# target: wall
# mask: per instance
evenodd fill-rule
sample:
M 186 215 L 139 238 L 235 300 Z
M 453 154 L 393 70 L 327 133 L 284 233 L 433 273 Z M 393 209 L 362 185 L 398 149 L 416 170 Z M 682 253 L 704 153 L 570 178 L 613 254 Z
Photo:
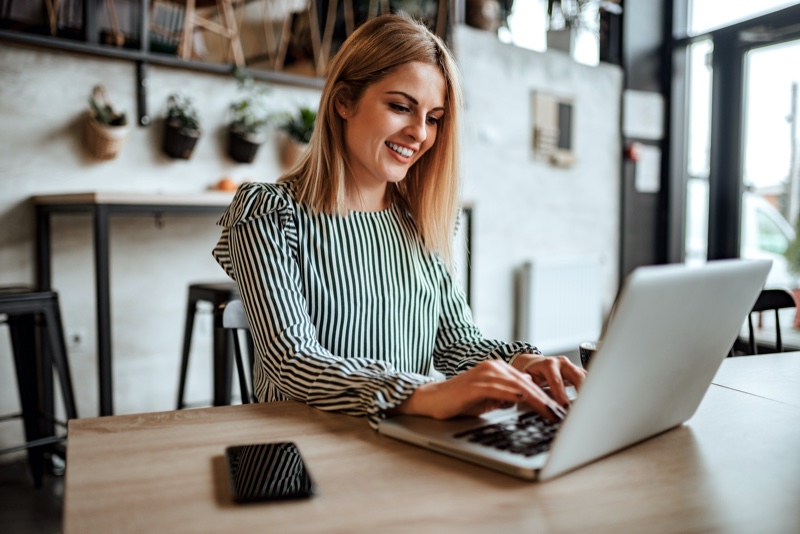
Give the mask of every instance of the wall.
M 584 256 L 598 257 L 602 263 L 603 302 L 606 309 L 610 306 L 617 289 L 619 239 L 620 157 L 620 109 L 622 73 L 618 67 L 606 64 L 594 67 L 577 64 L 561 51 L 539 53 L 500 43 L 489 33 L 464 26 L 456 28 L 454 42 L 464 82 L 466 105 L 463 158 L 464 198 L 474 203 L 473 282 L 473 305 L 475 318 L 485 335 L 504 339 L 511 338 L 513 329 L 513 271 L 522 263 L 535 257 Z M 568 168 L 555 167 L 533 158 L 530 91 L 547 90 L 555 95 L 574 98 L 573 120 L 575 164 Z
M 618 233 L 620 71 L 614 67 L 582 67 L 559 53 L 540 54 L 500 44 L 490 34 L 467 28 L 456 28 L 455 41 L 465 81 L 467 106 L 463 155 L 466 199 L 475 203 L 473 268 L 475 317 L 485 334 L 500 338 L 512 337 L 512 272 L 521 262 L 535 255 L 592 254 L 603 257 L 606 302 L 614 296 Z M 196 98 L 205 132 L 191 161 L 172 161 L 159 153 L 160 124 L 134 130 L 119 158 L 98 164 L 84 156 L 81 143 L 81 120 L 92 85 L 103 81 L 116 105 L 135 114 L 134 66 L 129 63 L 0 43 L 0 285 L 33 282 L 33 210 L 28 198 L 34 194 L 85 191 L 200 192 L 223 176 L 273 181 L 279 174 L 274 134 L 252 165 L 236 165 L 224 155 L 225 106 L 236 97 L 236 85 L 227 77 L 151 66 L 148 104 L 154 117 L 163 113 L 167 94 L 180 87 Z M 192 281 L 223 278 L 210 253 L 218 235 L 213 217 L 167 217 L 159 229 L 152 218 L 118 217 L 112 222 L 112 310 L 116 414 L 173 409 L 175 401 L 187 284 Z M 87 339 L 69 354 L 81 417 L 97 415 L 97 395 L 91 235 L 88 217 L 63 215 L 54 226 L 54 287 L 60 292 L 66 328 L 82 332 Z M 529 90 L 542 88 L 575 97 L 577 163 L 570 169 L 558 169 L 532 160 L 530 153 Z M 210 398 L 210 314 L 198 317 L 187 398 L 199 402 Z M 6 329 L 0 327 L 0 414 L 18 410 Z M 276 110 L 318 101 L 318 91 L 275 86 L 272 97 Z M 0 425 L 0 447 L 20 441 L 17 422 Z
M 129 121 L 136 122 L 135 63 L 0 43 L 0 275 L 0 285 L 30 283 L 34 281 L 33 254 L 33 209 L 28 197 L 36 194 L 91 191 L 172 192 L 201 192 L 223 177 L 274 181 L 281 171 L 278 161 L 278 133 L 273 131 L 252 164 L 237 164 L 226 156 L 225 129 L 227 105 L 240 96 L 232 77 L 150 66 L 147 105 L 152 117 L 164 116 L 167 95 L 179 88 L 195 98 L 204 132 L 190 161 L 172 160 L 160 152 L 163 121 L 158 119 L 150 128 L 134 127 L 122 152 L 115 160 L 100 163 L 86 156 L 82 143 L 83 123 L 88 97 L 95 83 L 104 82 L 115 106 L 128 112 Z M 174 409 L 188 282 L 226 279 L 210 253 L 220 233 L 213 216 L 166 216 L 160 229 L 152 217 L 114 217 L 111 226 L 111 266 L 115 412 L 122 413 Z M 69 353 L 80 417 L 98 414 L 91 226 L 88 216 L 59 216 L 54 222 L 53 286 L 59 291 L 65 327 L 84 334 L 84 343 Z M 199 402 L 211 399 L 210 310 L 205 310 L 196 323 L 187 400 Z M 7 329 L 0 325 L 0 413 L 18 412 L 18 401 Z M 269 97 L 275 112 L 289 110 L 301 104 L 317 107 L 320 91 L 275 85 Z M 20 442 L 20 422 L 0 423 L 0 447 Z

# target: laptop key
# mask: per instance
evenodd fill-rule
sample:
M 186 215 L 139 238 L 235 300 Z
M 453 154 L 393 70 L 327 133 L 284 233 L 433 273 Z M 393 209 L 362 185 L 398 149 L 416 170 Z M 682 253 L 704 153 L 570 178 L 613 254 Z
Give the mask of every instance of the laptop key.
M 491 424 L 457 433 L 454 437 L 463 439 L 489 447 L 529 457 L 534 456 L 548 449 L 559 426 L 559 423 L 551 423 L 535 412 L 529 412 L 519 416 L 514 420 Z

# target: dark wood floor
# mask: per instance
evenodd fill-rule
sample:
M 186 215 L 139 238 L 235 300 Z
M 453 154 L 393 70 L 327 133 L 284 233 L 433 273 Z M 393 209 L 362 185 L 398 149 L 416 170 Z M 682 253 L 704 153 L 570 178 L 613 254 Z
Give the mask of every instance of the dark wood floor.
M 38 533 L 52 534 L 61 532 L 64 480 L 63 476 L 56 476 L 46 473 L 42 488 L 35 488 L 25 457 L 21 455 L 20 459 L 0 458 L 0 531 L 17 534 Z

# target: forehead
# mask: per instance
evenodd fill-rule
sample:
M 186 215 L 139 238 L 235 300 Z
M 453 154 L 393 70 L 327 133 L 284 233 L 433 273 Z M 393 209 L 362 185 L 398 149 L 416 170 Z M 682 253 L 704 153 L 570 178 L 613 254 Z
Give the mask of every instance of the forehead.
M 445 90 L 445 78 L 439 67 L 431 64 L 420 62 L 410 62 L 395 68 L 368 88 L 380 93 L 394 91 L 404 92 L 417 99 L 425 97 L 436 102 L 428 102 L 436 106 L 442 106 L 446 97 Z

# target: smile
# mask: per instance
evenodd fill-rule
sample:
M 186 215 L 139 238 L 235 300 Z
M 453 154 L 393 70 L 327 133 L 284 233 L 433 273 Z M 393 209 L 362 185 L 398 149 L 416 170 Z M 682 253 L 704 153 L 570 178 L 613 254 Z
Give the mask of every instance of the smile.
M 399 154 L 404 157 L 411 157 L 415 152 L 411 149 L 400 146 L 390 142 L 384 143 L 391 149 Z

